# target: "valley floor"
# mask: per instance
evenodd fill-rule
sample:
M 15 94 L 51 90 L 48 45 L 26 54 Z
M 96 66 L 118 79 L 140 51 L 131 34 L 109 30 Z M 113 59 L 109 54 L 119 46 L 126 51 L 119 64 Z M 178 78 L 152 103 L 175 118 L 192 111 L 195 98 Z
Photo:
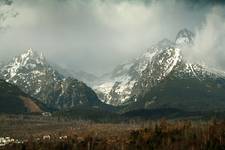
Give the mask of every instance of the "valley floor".
M 95 123 L 90 121 L 78 120 L 73 121 L 50 117 L 34 116 L 0 115 L 0 149 L 22 150 L 26 149 L 30 150 L 43 149 L 45 150 L 60 149 L 96 150 L 104 149 L 105 150 L 124 150 L 128 149 L 136 150 L 134 149 L 143 150 L 148 149 L 171 150 L 190 149 L 194 150 L 205 149 L 219 150 L 225 149 L 225 121 L 206 121 L 203 122 L 199 121 L 168 121 L 164 120 L 156 121 L 131 121 L 122 123 Z

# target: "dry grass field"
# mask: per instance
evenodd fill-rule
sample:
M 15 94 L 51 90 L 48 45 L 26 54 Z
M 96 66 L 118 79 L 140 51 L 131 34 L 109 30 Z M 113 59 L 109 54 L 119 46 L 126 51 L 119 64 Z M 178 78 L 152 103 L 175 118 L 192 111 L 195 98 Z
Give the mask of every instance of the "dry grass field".
M 187 149 L 194 150 L 203 150 L 207 149 L 216 150 L 214 149 L 225 150 L 225 122 L 223 121 L 196 122 L 186 121 L 167 121 L 162 119 L 157 122 L 148 121 L 142 122 L 133 121 L 121 123 L 95 123 L 90 121 L 76 120 L 75 121 L 59 120 L 57 118 L 53 118 L 33 116 L 0 116 L 0 133 L 1 137 L 8 137 L 22 141 L 19 143 L 12 142 L 1 147 L 0 149 L 21 150 L 41 150 L 39 149 L 50 150 L 54 149 L 59 150 L 69 149 L 86 150 L 124 150 L 128 149 L 135 150 L 144 150 L 153 149 L 166 150 L 170 149 L 175 150 Z

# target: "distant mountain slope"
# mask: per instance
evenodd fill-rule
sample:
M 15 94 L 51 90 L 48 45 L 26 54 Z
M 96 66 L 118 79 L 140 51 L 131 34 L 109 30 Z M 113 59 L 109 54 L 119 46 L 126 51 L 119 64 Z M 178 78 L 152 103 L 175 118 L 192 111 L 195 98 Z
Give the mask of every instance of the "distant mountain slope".
M 100 80 L 98 84 L 96 84 L 93 88 L 96 92 L 101 100 L 106 103 L 109 104 L 117 106 L 122 104 L 129 100 L 131 93 L 133 87 L 141 76 L 143 71 L 145 70 L 147 66 L 149 61 L 151 60 L 155 53 L 150 53 L 152 52 L 148 51 L 139 57 L 124 64 L 118 66 L 110 73 L 109 73 L 103 77 L 102 76 L 102 81 Z
M 208 110 L 225 109 L 225 74 L 206 67 L 202 65 L 189 62 L 183 57 L 182 50 L 184 48 L 188 48 L 194 44 L 193 42 L 194 34 L 186 29 L 183 29 L 178 33 L 174 42 L 166 39 L 159 42 L 141 56 L 130 62 L 119 66 L 109 75 L 108 80 L 103 81 L 101 84 L 96 86 L 95 89 L 102 101 L 112 105 L 123 105 L 127 106 L 126 110 L 152 108 L 173 108 L 191 110 L 203 109 Z
M 78 80 L 83 82 L 89 86 L 93 86 L 97 81 L 98 83 L 99 78 L 93 74 L 83 71 L 79 70 L 75 70 L 74 68 L 64 67 L 60 66 L 56 64 L 53 64 L 52 67 L 59 72 L 65 77 L 72 77 Z
M 44 106 L 23 92 L 17 87 L 16 86 L 6 82 L 5 81 L 0 79 L 0 113 L 9 113 L 13 114 L 30 113 L 40 113 L 46 111 Z
M 171 75 L 152 88 L 147 90 L 140 94 L 137 101 L 127 106 L 127 110 L 140 109 L 166 108 L 174 108 L 187 111 L 223 111 L 225 107 L 225 80 L 221 78 L 208 78 L 203 80 L 199 80 L 195 78 L 181 78 Z
M 31 49 L 26 52 L 16 57 L 7 64 L 1 69 L 1 76 L 8 82 L 15 84 L 19 87 L 26 93 L 32 96 L 51 107 L 64 108 L 69 108 L 79 104 L 88 105 L 96 105 L 100 102 L 97 97 L 95 93 L 92 89 L 87 86 L 82 82 L 70 77 L 65 77 L 52 67 L 47 61 L 45 57 L 41 53 L 40 55 Z

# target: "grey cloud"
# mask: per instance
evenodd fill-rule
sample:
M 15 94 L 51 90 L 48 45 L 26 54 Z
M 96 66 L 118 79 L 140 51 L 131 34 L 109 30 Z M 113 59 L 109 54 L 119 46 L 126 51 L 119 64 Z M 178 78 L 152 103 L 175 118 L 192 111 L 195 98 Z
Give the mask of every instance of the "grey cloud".
M 27 48 L 31 47 L 35 50 L 44 52 L 47 57 L 54 63 L 99 74 L 112 69 L 115 65 L 138 55 L 147 49 L 156 42 L 164 38 L 174 39 L 178 31 L 183 28 L 188 28 L 201 34 L 203 30 L 203 24 L 207 24 L 207 19 L 212 9 L 216 5 L 224 6 L 219 2 L 215 3 L 207 2 L 200 0 L 197 2 L 193 2 L 182 0 L 163 0 L 159 1 L 155 0 L 150 1 L 146 0 L 141 1 L 135 0 L 114 0 L 110 1 L 102 0 L 15 0 L 9 7 L 19 13 L 18 17 L 6 20 L 6 24 L 11 27 L 0 35 L 0 59 L 9 58 L 22 52 Z M 194 49 L 190 53 L 197 53 Z
M 8 19 L 13 18 L 14 18 L 18 15 L 11 7 L 11 6 L 13 2 L 14 1 L 8 0 L 0 0 L 0 31 L 7 29 L 9 26 L 9 24 L 7 24 Z
M 10 5 L 14 2 L 12 0 L 0 0 L 0 5 Z
M 186 56 L 192 61 L 194 61 L 198 63 L 204 63 L 205 65 L 219 69 L 225 70 L 225 58 L 224 60 L 225 54 L 225 7 L 219 6 L 214 6 L 208 14 L 205 21 L 202 24 L 197 30 L 196 28 L 196 36 L 195 40 L 194 45 L 191 49 L 187 49 L 186 52 Z

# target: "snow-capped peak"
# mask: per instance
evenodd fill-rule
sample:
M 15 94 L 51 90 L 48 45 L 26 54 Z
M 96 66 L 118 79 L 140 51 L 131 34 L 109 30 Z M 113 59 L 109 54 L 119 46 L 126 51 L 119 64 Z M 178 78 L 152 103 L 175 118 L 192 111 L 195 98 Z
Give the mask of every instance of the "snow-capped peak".
M 109 80 L 106 80 L 94 87 L 97 93 L 102 101 L 112 105 L 121 105 L 129 103 L 133 101 L 137 102 L 139 100 L 138 96 L 144 93 L 160 83 L 165 79 L 169 77 L 174 77 L 182 79 L 187 78 L 193 78 L 201 80 L 208 76 L 211 76 L 215 71 L 212 73 L 207 69 L 203 66 L 198 64 L 193 64 L 187 61 L 183 55 L 182 50 L 187 47 L 192 45 L 194 40 L 194 35 L 190 30 L 184 29 L 179 31 L 174 42 L 167 39 L 160 41 L 154 45 L 144 53 L 132 61 L 128 63 L 119 66 L 112 72 L 113 78 L 109 78 Z
M 33 59 L 37 59 L 37 58 L 41 59 L 45 59 L 45 58 L 42 52 L 40 54 L 32 49 L 33 48 L 31 48 L 27 49 L 22 55 L 21 53 L 21 57 L 29 57 Z
M 187 29 L 183 29 L 179 31 L 176 37 L 175 42 L 177 45 L 182 46 L 186 46 L 192 44 L 193 44 L 194 37 L 195 37 L 194 33 L 193 33 Z
M 28 49 L 22 54 L 16 57 L 3 67 L 0 71 L 0 76 L 5 80 L 10 83 L 12 83 L 16 85 L 20 88 L 26 93 L 37 99 L 50 106 L 61 108 L 65 108 L 72 107 L 78 104 L 93 104 L 98 102 L 98 98 L 92 90 L 83 83 L 73 78 L 65 77 L 52 67 L 50 63 L 47 62 L 43 54 L 44 53 L 39 54 L 31 49 Z
M 183 29 L 177 34 L 176 41 L 174 42 L 167 39 L 163 39 L 154 45 L 144 53 L 132 61 L 128 63 L 118 66 L 112 73 L 114 78 L 108 81 L 106 81 L 95 87 L 96 91 L 104 102 L 114 105 L 120 105 L 127 102 L 134 92 L 138 92 L 134 89 L 139 86 L 141 87 L 144 86 L 143 89 L 152 87 L 168 76 L 176 67 L 180 63 L 183 61 L 181 50 L 184 45 L 192 43 L 194 34 L 186 29 Z M 137 90 L 140 91 L 142 90 Z
M 28 54 L 32 55 L 33 53 L 33 49 L 31 48 L 30 47 L 27 51 Z
M 18 57 L 14 58 L 14 62 L 15 61 L 19 63 L 24 66 L 27 64 L 40 64 L 42 65 L 46 63 L 46 60 L 43 54 L 44 53 L 39 54 L 31 48 L 29 48 L 26 52 L 22 54 Z
M 31 70 L 35 70 L 38 68 L 36 67 L 44 66 L 48 66 L 45 58 L 42 53 L 40 56 L 37 52 L 33 51 L 33 49 L 29 48 L 31 49 L 26 50 L 25 53 L 22 54 L 16 57 L 14 57 L 12 61 L 8 64 L 4 66 L 1 70 L 2 74 L 4 74 L 5 77 L 8 76 L 8 78 L 12 79 L 15 75 L 17 75 L 20 70 L 27 69 Z

